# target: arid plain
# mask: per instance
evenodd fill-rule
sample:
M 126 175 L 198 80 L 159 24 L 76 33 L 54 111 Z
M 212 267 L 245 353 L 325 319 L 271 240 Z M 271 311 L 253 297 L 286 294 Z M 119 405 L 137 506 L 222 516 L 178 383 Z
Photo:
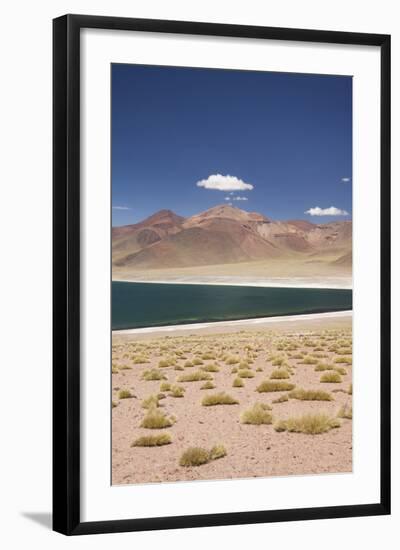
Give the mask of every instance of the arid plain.
M 351 314 L 334 317 L 315 316 L 306 319 L 251 325 L 245 322 L 185 330 L 113 333 L 112 393 L 112 484 L 125 484 L 204 479 L 222 479 L 348 472 L 352 469 L 352 351 Z

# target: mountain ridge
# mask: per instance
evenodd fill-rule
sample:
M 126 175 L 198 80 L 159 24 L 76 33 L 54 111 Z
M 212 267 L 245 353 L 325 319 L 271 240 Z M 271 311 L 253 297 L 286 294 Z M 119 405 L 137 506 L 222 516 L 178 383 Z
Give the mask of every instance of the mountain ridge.
M 221 204 L 189 217 L 183 217 L 168 209 L 160 210 L 138 223 L 112 228 L 112 256 L 113 266 L 124 269 L 154 269 L 199 266 L 246 262 L 293 257 L 308 259 L 319 254 L 328 257 L 333 265 L 351 267 L 351 251 L 352 221 L 338 221 L 315 224 L 307 220 L 276 221 L 258 212 L 250 212 L 233 206 Z

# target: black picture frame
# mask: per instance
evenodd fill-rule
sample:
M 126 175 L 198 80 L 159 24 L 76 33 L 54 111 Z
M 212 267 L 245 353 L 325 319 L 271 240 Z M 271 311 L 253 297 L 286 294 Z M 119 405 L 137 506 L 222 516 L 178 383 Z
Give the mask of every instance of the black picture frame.
M 53 20 L 53 278 L 53 530 L 69 535 L 259 523 L 380 515 L 390 514 L 390 35 L 385 35 L 208 23 L 77 15 L 66 15 Z M 380 139 L 381 169 L 380 173 L 381 205 L 381 334 L 380 397 L 381 403 L 380 477 L 381 491 L 379 502 L 356 505 L 213 514 L 90 522 L 81 522 L 80 517 L 80 31 L 85 28 L 107 29 L 248 38 L 371 46 L 379 46 L 381 53 L 381 131 Z

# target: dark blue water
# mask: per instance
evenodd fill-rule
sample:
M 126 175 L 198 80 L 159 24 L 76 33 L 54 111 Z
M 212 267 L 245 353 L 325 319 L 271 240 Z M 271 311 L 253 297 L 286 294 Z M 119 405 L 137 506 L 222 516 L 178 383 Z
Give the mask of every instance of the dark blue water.
M 122 329 L 191 323 L 197 322 L 230 320 L 285 315 L 337 311 L 352 309 L 352 291 L 345 289 L 276 288 L 249 287 L 239 286 L 182 284 L 133 283 L 125 282 L 112 282 L 112 329 Z

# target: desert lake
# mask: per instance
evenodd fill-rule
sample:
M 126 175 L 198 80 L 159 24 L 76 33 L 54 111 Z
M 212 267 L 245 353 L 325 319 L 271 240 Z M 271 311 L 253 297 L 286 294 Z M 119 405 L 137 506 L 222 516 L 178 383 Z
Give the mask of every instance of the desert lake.
M 352 290 L 346 289 L 256 287 L 220 285 L 143 283 L 112 281 L 112 330 L 203 322 L 230 320 L 324 312 L 352 310 Z

